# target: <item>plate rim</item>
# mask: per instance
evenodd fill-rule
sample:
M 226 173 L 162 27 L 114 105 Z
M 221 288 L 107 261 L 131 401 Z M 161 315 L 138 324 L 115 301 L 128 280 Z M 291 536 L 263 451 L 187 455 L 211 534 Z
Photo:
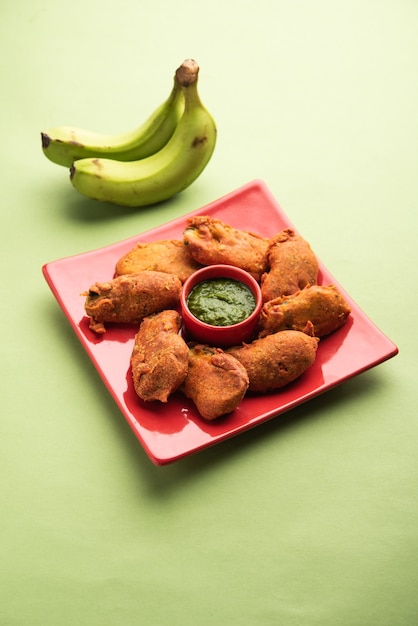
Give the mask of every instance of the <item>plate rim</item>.
M 304 395 L 302 399 L 296 398 L 283 408 L 279 406 L 274 410 L 269 410 L 250 421 L 232 429 L 225 429 L 210 441 L 203 442 L 177 452 L 173 449 L 162 454 L 139 432 L 118 393 L 110 384 L 100 360 L 85 339 L 80 326 L 71 314 L 61 289 L 53 275 L 58 266 L 105 254 L 120 247 L 132 248 L 138 240 L 158 240 L 158 234 L 184 223 L 190 216 L 209 213 L 248 193 L 257 190 L 277 212 L 278 216 L 286 221 L 286 226 L 299 232 L 282 208 L 264 181 L 260 179 L 255 179 L 196 209 L 132 236 L 95 249 L 56 259 L 42 265 L 42 273 L 55 298 L 107 389 L 147 455 L 155 465 L 165 465 L 214 445 L 279 416 L 378 365 L 398 354 L 399 349 L 387 335 L 383 333 L 346 291 L 318 258 L 320 266 L 341 292 L 358 315 L 362 316 L 363 320 L 386 345 L 386 349 L 374 359 L 366 361 L 363 366 L 343 377 L 336 377 L 334 382 L 329 381 L 323 388 L 319 387 Z

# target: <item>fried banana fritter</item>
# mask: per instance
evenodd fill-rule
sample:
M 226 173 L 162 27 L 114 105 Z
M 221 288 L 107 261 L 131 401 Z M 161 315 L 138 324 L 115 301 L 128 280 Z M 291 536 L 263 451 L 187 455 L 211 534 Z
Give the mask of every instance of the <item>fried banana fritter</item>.
M 225 264 L 240 267 L 253 275 L 256 280 L 260 280 L 262 274 L 267 271 L 267 251 L 269 240 L 253 233 L 236 229 L 218 219 L 202 215 L 189 218 L 184 233 L 184 241 L 189 250 L 192 257 L 198 262 L 203 265 Z
M 244 367 L 232 356 L 218 348 L 198 344 L 190 348 L 189 355 L 188 373 L 181 389 L 188 398 L 192 399 L 200 415 L 205 419 L 210 421 L 232 412 L 239 404 L 245 395 L 249 382 L 248 375 Z
M 262 276 L 261 285 L 263 300 L 265 302 L 280 296 L 289 295 L 298 291 L 308 285 L 317 285 L 319 267 L 318 261 L 308 242 L 299 235 L 292 229 L 286 228 L 275 235 L 270 241 L 267 254 L 269 270 Z
M 288 329 L 305 331 L 308 322 L 312 323 L 315 336 L 320 337 L 326 336 L 339 328 L 346 322 L 351 310 L 344 298 L 335 285 L 323 286 L 308 286 L 292 295 L 277 298 L 265 303 L 261 311 L 259 323 L 259 333 L 260 337 Z
M 105 323 L 111 322 L 116 323 L 140 323 L 144 317 L 166 309 L 175 308 L 179 302 L 182 286 L 180 279 L 175 275 L 154 271 L 144 271 L 136 274 L 119 276 L 106 282 L 97 282 L 92 285 L 88 292 L 81 294 L 86 296 L 85 309 L 86 313 L 90 318 L 90 329 L 100 334 L 106 332 Z
M 156 401 L 167 402 L 170 394 L 177 390 L 184 380 L 188 369 L 189 348 L 182 337 L 178 334 L 181 324 L 181 317 L 175 310 L 166 310 L 144 318 L 135 337 L 134 345 L 131 357 L 132 376 L 135 390 L 138 396 L 145 401 Z
M 191 255 L 188 249 L 181 240 L 176 240 L 160 240 L 148 243 L 140 242 L 132 249 L 118 260 L 116 264 L 115 271 L 116 275 L 131 274 L 146 270 L 160 271 L 177 275 L 180 279 L 183 282 L 201 266 Z
M 282 387 L 294 381 L 314 363 L 319 339 L 303 332 L 292 330 L 286 330 L 254 340 L 252 343 L 228 349 L 227 353 L 237 359 L 245 368 L 249 377 L 249 390 L 255 392 L 268 392 Z

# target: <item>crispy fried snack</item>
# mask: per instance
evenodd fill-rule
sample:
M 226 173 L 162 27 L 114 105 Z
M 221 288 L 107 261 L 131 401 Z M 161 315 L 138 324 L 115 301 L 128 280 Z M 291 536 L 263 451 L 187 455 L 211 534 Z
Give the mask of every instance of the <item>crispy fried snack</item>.
M 86 296 L 85 309 L 87 315 L 91 317 L 90 328 L 95 332 L 101 334 L 106 332 L 104 324 L 108 322 L 125 323 L 140 323 L 144 317 L 169 308 L 175 308 L 179 302 L 182 284 L 177 276 L 155 271 L 144 271 L 136 274 L 124 275 L 102 283 L 97 282 L 92 285 L 89 290 L 81 295 Z
M 252 343 L 228 349 L 227 353 L 235 357 L 245 368 L 249 377 L 249 390 L 255 392 L 266 392 L 280 388 L 295 380 L 313 364 L 315 360 L 319 339 L 302 332 L 293 330 L 286 330 L 254 340 Z
M 134 345 L 131 357 L 131 365 L 133 382 L 136 393 L 142 400 L 167 402 L 169 395 L 177 390 L 187 376 L 189 349 L 183 338 L 178 334 L 181 324 L 181 317 L 175 310 L 165 310 L 159 313 L 144 318 L 135 337 Z
M 259 323 L 259 336 L 263 337 L 270 334 L 289 329 L 305 331 L 308 322 L 312 323 L 315 336 L 320 337 L 326 336 L 341 327 L 346 321 L 351 310 L 344 298 L 335 285 L 323 286 L 307 286 L 303 289 L 289 296 L 279 297 L 265 303 L 261 311 Z
M 319 266 L 318 261 L 308 242 L 299 235 L 292 229 L 286 228 L 275 235 L 270 241 L 267 254 L 269 269 L 262 277 L 261 282 L 262 293 L 264 302 L 268 301 L 280 296 L 292 294 L 304 288 L 308 284 L 313 285 L 317 284 Z
M 184 241 L 189 250 L 191 255 L 195 260 L 203 265 L 226 264 L 240 267 L 253 275 L 256 280 L 260 280 L 262 274 L 267 271 L 267 251 L 269 240 L 253 233 L 236 229 L 218 219 L 202 215 L 189 218 L 184 233 Z
M 141 242 L 137 243 L 135 247 L 119 259 L 116 264 L 115 271 L 116 275 L 131 274 L 146 270 L 160 271 L 178 275 L 179 279 L 183 282 L 201 266 L 190 254 L 188 249 L 181 240 L 161 240 L 147 243 Z
M 200 415 L 207 420 L 213 420 L 231 412 L 239 405 L 248 387 L 249 381 L 246 370 L 235 358 L 218 348 L 198 344 L 190 347 L 188 373 L 181 389 L 188 398 L 192 399 Z

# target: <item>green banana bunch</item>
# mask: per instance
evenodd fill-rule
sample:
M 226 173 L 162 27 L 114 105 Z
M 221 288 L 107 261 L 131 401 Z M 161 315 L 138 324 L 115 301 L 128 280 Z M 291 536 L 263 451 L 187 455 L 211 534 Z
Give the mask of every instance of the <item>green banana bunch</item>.
M 51 161 L 62 166 L 70 167 L 75 160 L 84 158 L 101 156 L 122 161 L 130 161 L 144 158 L 158 151 L 165 145 L 172 135 L 183 112 L 184 106 L 183 94 L 179 84 L 175 79 L 172 90 L 169 96 L 150 116 L 142 125 L 132 131 L 119 134 L 98 134 L 87 130 L 64 126 L 57 127 L 41 133 L 43 154 Z
M 166 144 L 157 152 L 143 159 L 124 162 L 119 160 L 106 158 L 86 158 L 74 161 L 70 170 L 70 179 L 73 185 L 80 193 L 91 198 L 120 205 L 135 207 L 153 204 L 167 199 L 189 186 L 201 173 L 208 163 L 215 148 L 217 132 L 216 125 L 211 115 L 201 102 L 197 87 L 199 67 L 195 61 L 188 59 L 175 72 L 175 81 L 179 86 L 184 99 L 184 110 L 173 134 Z

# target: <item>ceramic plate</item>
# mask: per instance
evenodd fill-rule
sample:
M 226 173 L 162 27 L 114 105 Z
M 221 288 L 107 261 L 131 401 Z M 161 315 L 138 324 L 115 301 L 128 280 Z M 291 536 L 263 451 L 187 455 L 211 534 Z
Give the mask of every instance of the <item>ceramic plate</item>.
M 244 398 L 240 405 L 232 414 L 212 422 L 203 421 L 192 404 L 180 391 L 173 394 L 167 403 L 145 403 L 138 398 L 134 390 L 130 375 L 129 365 L 136 327 L 130 326 L 108 326 L 105 335 L 98 336 L 89 329 L 89 321 L 84 312 L 84 298 L 79 295 L 97 281 L 105 281 L 113 276 L 116 261 L 140 240 L 144 242 L 162 239 L 181 239 L 187 217 L 198 214 L 209 215 L 242 230 L 250 230 L 268 238 L 287 226 L 295 229 L 264 183 L 256 180 L 221 198 L 187 215 L 118 243 L 100 249 L 48 263 L 42 269 L 46 280 L 76 334 L 117 405 L 150 459 L 157 465 L 164 465 L 238 434 L 277 416 L 396 355 L 398 349 L 364 314 L 320 262 L 319 284 L 336 284 L 352 308 L 352 314 L 342 328 L 321 341 L 314 365 L 292 384 L 275 393 Z

